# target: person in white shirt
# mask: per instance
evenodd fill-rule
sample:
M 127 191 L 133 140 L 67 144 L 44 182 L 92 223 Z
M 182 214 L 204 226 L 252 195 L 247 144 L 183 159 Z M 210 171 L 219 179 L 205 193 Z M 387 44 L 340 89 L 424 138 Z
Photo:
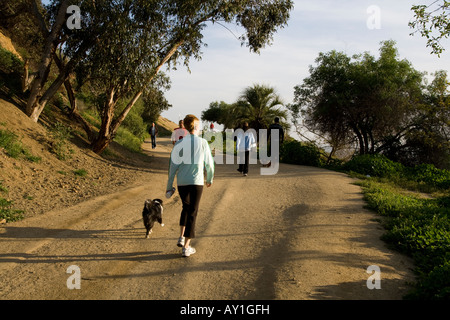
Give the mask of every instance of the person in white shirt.
M 171 137 L 171 142 L 172 140 L 173 145 L 175 145 L 175 143 L 182 139 L 190 133 L 184 128 L 184 122 L 185 121 L 181 120 L 179 122 L 179 127 L 174 130 Z
M 243 132 L 237 135 L 236 144 L 236 148 L 240 155 L 240 159 L 244 158 L 244 163 L 240 163 L 237 171 L 241 172 L 244 176 L 248 175 L 249 168 L 250 152 L 251 149 L 256 147 L 256 139 L 255 137 L 247 122 L 243 123 Z

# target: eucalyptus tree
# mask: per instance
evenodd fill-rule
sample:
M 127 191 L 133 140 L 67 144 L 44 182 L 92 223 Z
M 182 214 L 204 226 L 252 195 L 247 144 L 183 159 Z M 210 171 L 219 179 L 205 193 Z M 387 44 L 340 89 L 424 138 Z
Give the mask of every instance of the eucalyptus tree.
M 264 1 L 244 0 L 225 1 L 221 0 L 158 0 L 76 1 L 82 12 L 82 28 L 68 31 L 61 22 L 61 16 L 71 1 L 65 0 L 54 0 L 49 7 L 50 20 L 54 22 L 46 41 L 54 52 L 54 47 L 65 43 L 61 47 L 67 59 L 58 77 L 50 86 L 53 89 L 62 85 L 73 71 L 79 72 L 85 80 L 96 82 L 99 89 L 103 86 L 102 121 L 100 132 L 92 143 L 93 151 L 101 153 L 112 140 L 118 128 L 136 102 L 152 84 L 162 67 L 174 68 L 181 63 L 188 66 L 190 59 L 200 59 L 202 54 L 201 50 L 204 45 L 203 32 L 209 23 L 223 22 L 235 24 L 242 27 L 243 33 L 239 38 L 242 45 L 246 46 L 253 52 L 258 52 L 272 41 L 273 34 L 287 23 L 293 4 L 292 0 L 268 0 Z M 28 101 L 27 111 L 36 122 L 39 115 L 52 92 L 43 92 L 44 85 L 39 85 Z M 116 115 L 117 102 L 122 99 L 127 99 L 126 107 Z M 51 55 L 52 50 L 44 50 L 43 56 Z M 41 68 L 47 71 L 48 58 Z

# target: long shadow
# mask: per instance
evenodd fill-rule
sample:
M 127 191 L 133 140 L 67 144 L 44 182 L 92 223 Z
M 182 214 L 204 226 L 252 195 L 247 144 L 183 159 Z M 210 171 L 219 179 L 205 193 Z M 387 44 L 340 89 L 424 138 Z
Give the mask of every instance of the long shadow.
M 180 255 L 178 254 L 164 254 L 160 251 L 148 251 L 144 252 L 111 253 L 101 254 L 73 255 L 43 255 L 20 253 L 0 254 L 0 263 L 28 263 L 63 263 L 77 261 L 75 262 L 102 261 L 139 261 L 139 262 L 164 260 L 179 259 Z
M 130 231 L 135 230 L 145 230 L 142 228 L 130 228 L 102 230 L 83 230 L 61 229 L 49 229 L 37 227 L 20 227 L 8 226 L 3 228 L 7 231 L 0 234 L 0 239 L 3 241 L 12 241 L 26 239 L 49 239 L 47 238 L 56 239 L 77 239 L 98 238 L 102 237 L 102 234 L 108 234 L 108 238 L 123 239 L 136 239 L 130 236 Z
M 311 260 L 323 261 L 323 263 L 331 262 L 335 265 L 352 268 L 354 268 L 356 262 L 361 268 L 365 268 L 374 263 L 369 261 L 367 255 L 362 253 L 325 253 L 321 251 L 314 250 L 290 251 L 290 244 L 295 240 L 295 236 L 306 228 L 298 224 L 298 220 L 303 216 L 309 213 L 314 214 L 308 206 L 302 205 L 296 205 L 285 210 L 282 215 L 284 224 L 292 227 L 284 229 L 284 236 L 278 242 L 271 246 L 261 253 L 261 258 L 259 261 L 262 268 L 261 274 L 254 284 L 255 290 L 247 294 L 242 298 L 251 300 L 260 299 L 276 299 L 276 288 L 279 272 L 284 265 L 289 262 L 300 263 L 306 260 Z M 313 294 L 310 298 L 319 299 L 349 299 L 356 300 L 360 298 L 362 291 L 367 296 L 366 278 L 359 282 L 344 282 L 337 285 L 324 285 L 314 289 L 317 293 Z M 348 240 L 368 248 L 375 248 L 369 234 L 374 231 L 368 229 L 372 228 L 368 225 L 364 227 L 368 232 L 361 232 L 360 235 L 350 238 Z M 383 281 L 385 288 L 399 288 L 404 291 L 407 285 L 405 280 L 388 279 Z M 388 265 L 383 267 L 383 272 L 396 272 L 388 263 L 390 254 L 387 253 L 386 257 L 381 261 L 375 262 Z M 377 299 L 391 299 L 387 290 L 383 292 L 379 290 L 372 295 Z M 272 257 L 271 261 L 261 265 L 264 256 Z M 359 204 L 350 204 L 347 209 L 354 210 L 353 206 L 357 206 L 361 211 L 362 209 Z M 342 225 L 330 224 L 329 228 L 344 227 L 348 227 L 348 225 Z M 344 208 L 339 208 L 339 214 L 346 214 Z M 321 223 L 320 227 L 328 227 Z M 394 298 L 398 298 L 398 290 Z M 307 227 L 314 227 L 313 224 Z
M 311 298 L 319 300 L 353 300 L 360 299 L 357 297 L 365 297 L 370 296 L 365 300 L 401 300 L 398 296 L 397 292 L 401 291 L 406 294 L 410 287 L 406 281 L 399 279 L 389 279 L 387 280 L 381 280 L 381 284 L 379 289 L 375 288 L 369 289 L 365 281 L 344 282 L 337 285 L 325 285 L 315 289 L 316 292 L 311 295 Z M 391 294 L 392 291 L 396 293 Z

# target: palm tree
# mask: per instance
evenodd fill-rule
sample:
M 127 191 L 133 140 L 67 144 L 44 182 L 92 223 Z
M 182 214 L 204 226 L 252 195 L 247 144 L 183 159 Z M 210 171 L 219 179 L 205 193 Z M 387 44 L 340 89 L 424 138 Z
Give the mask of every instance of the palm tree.
M 287 119 L 287 111 L 280 109 L 283 107 L 283 103 L 280 97 L 276 92 L 274 88 L 256 84 L 251 87 L 246 88 L 242 93 L 235 105 L 236 111 L 238 118 L 241 122 L 248 122 L 249 126 L 257 130 L 262 129 L 267 129 L 273 121 L 275 117 L 279 117 L 281 121 Z

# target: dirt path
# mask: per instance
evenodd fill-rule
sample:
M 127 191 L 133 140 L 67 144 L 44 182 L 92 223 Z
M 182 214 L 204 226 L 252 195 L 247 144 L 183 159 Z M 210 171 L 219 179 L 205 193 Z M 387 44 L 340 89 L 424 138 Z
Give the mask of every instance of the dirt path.
M 217 165 L 214 185 L 204 191 L 197 223 L 197 237 L 192 243 L 198 252 L 189 258 L 183 258 L 177 245 L 180 199 L 177 195 L 165 203 L 164 217 L 165 227 L 156 226 L 149 240 L 144 239 L 144 229 L 141 219 L 141 211 L 145 198 L 163 198 L 167 175 L 168 156 L 171 146 L 167 139 L 160 140 L 158 148 L 153 151 L 145 144 L 146 150 L 154 156 L 155 170 L 148 178 L 119 193 L 98 197 L 67 209 L 54 211 L 0 227 L 0 299 L 198 299 L 281 299 L 285 300 L 314 299 L 400 299 L 407 289 L 406 282 L 413 280 L 410 261 L 403 256 L 389 250 L 379 238 L 383 232 L 375 214 L 365 210 L 360 189 L 344 174 L 308 167 L 282 165 L 277 176 L 259 176 L 259 166 L 251 166 L 249 177 L 239 176 L 235 165 Z M 373 264 L 381 269 L 381 290 L 368 290 L 366 283 L 370 275 L 366 271 Z M 81 289 L 68 290 L 67 280 L 71 275 L 66 272 L 70 265 L 77 265 L 81 273 Z

